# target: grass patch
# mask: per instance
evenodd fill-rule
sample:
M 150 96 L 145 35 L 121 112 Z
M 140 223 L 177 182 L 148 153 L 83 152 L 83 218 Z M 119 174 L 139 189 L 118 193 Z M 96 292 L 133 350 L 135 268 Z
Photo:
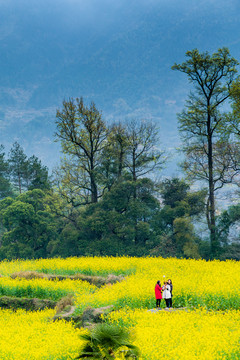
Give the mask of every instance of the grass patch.
M 39 299 L 35 298 L 31 299 L 27 298 L 19 298 L 15 297 L 3 296 L 4 297 L 0 297 L 0 308 L 5 309 L 10 309 L 14 310 L 23 309 L 29 311 L 37 311 L 47 309 L 45 308 L 53 309 L 56 307 L 57 303 L 54 301 L 47 299 Z

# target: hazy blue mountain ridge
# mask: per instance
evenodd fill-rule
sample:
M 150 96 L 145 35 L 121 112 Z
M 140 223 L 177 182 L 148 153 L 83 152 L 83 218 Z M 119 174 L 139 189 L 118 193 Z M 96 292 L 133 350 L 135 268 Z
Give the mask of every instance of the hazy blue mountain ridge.
M 167 2 L 155 0 L 124 1 L 96 0 L 83 1 L 69 0 L 43 2 L 20 0 L 9 0 L 8 2 L 0 1 L 0 41 L 1 48 L 0 65 L 0 141 L 8 149 L 12 142 L 16 140 L 23 145 L 27 153 L 39 156 L 47 166 L 53 166 L 59 158 L 59 147 L 53 141 L 55 115 L 64 98 L 83 96 L 86 101 L 94 101 L 109 122 L 132 117 L 151 119 L 159 125 L 163 145 L 170 150 L 179 145 L 176 115 L 182 109 L 190 87 L 185 76 L 170 69 L 173 64 L 184 60 L 186 51 L 195 48 L 212 52 L 223 46 L 229 47 L 232 55 L 239 59 L 240 28 L 239 5 L 237 1 L 207 1 L 203 0 L 194 2 L 172 0 Z

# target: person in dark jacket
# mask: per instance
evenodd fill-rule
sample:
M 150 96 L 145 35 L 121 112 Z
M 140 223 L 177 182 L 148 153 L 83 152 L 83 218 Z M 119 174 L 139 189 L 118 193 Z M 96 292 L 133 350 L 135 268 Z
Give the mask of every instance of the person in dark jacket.
M 160 306 L 162 297 L 162 289 L 160 281 L 158 280 L 155 286 L 155 290 L 156 304 L 156 305 L 157 310 Z
M 169 302 L 170 308 L 172 308 L 172 295 L 173 297 L 172 293 L 173 287 L 171 279 L 168 279 L 167 283 L 168 283 L 169 286 L 170 284 L 171 299 L 170 297 Z

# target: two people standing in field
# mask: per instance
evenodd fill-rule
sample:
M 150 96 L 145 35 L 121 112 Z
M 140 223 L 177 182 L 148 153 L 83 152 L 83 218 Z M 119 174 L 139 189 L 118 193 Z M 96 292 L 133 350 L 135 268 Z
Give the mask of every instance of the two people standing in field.
M 160 306 L 162 298 L 163 299 L 165 299 L 166 304 L 166 308 L 172 308 L 172 290 L 173 288 L 171 279 L 169 279 L 166 283 L 165 281 L 163 286 L 162 287 L 160 281 L 158 280 L 155 286 L 156 307 L 158 309 Z

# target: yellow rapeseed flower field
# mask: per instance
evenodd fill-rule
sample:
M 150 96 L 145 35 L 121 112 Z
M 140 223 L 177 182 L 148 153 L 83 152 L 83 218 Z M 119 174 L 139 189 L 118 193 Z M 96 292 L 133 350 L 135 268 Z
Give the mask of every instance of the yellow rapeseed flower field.
M 83 331 L 75 329 L 72 324 L 64 321 L 60 321 L 54 322 L 50 320 L 54 314 L 54 310 L 47 310 L 39 312 L 28 312 L 21 310 L 14 312 L 7 310 L 0 310 L 0 359 L 15 360 L 60 360 L 71 359 L 77 356 L 79 347 L 82 345 L 78 335 Z
M 95 307 L 114 304 L 117 309 L 126 306 L 133 308 L 150 308 L 154 306 L 155 302 L 153 290 L 157 280 L 163 281 L 171 278 L 173 285 L 173 299 L 175 307 L 183 306 L 194 307 L 205 307 L 209 309 L 221 310 L 228 309 L 240 309 L 240 263 L 232 261 L 223 262 L 217 261 L 208 262 L 201 260 L 171 259 L 151 258 L 118 258 L 114 259 L 102 258 L 101 270 L 106 270 L 105 266 L 112 262 L 126 265 L 125 272 L 127 275 L 125 281 L 111 286 L 107 286 L 103 287 L 94 293 L 94 297 L 90 296 L 84 298 L 78 297 L 77 301 L 80 313 L 88 304 Z M 92 262 L 94 268 L 94 257 L 88 260 Z M 132 274 L 128 269 L 135 270 Z
M 220 312 L 206 312 L 205 310 L 173 312 L 161 311 L 154 313 L 144 310 L 125 310 L 111 313 L 108 317 L 109 323 L 117 323 L 129 327 L 135 335 L 135 339 L 134 344 L 138 346 L 141 350 L 143 359 L 152 360 L 164 359 L 169 360 L 191 360 L 240 359 L 240 349 L 239 345 L 240 335 L 240 311 Z
M 97 286 L 92 285 L 87 282 L 81 280 L 77 280 L 73 281 L 68 279 L 61 281 L 50 281 L 46 279 L 34 279 L 28 280 L 23 278 L 19 279 L 13 279 L 6 277 L 2 277 L 0 280 L 0 295 L 35 298 L 36 297 L 42 299 L 58 300 L 70 293 L 73 294 L 77 294 L 78 296 L 90 294 L 94 292 Z
M 106 319 L 110 322 L 117 322 L 135 333 L 135 343 L 141 350 L 143 360 L 163 359 L 174 360 L 206 360 L 235 360 L 240 359 L 239 345 L 240 335 L 240 263 L 233 261 L 209 261 L 180 259 L 113 257 L 75 257 L 64 259 L 44 259 L 28 261 L 4 261 L 0 263 L 0 295 L 49 298 L 56 300 L 69 293 L 74 294 L 76 310 L 74 314 L 79 315 L 89 306 L 94 307 L 113 305 L 115 310 Z M 85 330 L 74 329 L 73 325 L 64 321 L 52 322 L 54 311 L 47 310 L 42 312 L 28 313 L 21 311 L 14 312 L 1 310 L 0 315 L 0 359 L 24 360 L 33 359 L 63 360 L 74 358 L 80 345 L 78 334 Z M 125 280 L 111 285 L 105 285 L 99 288 L 80 280 L 50 281 L 46 279 L 10 279 L 12 273 L 29 270 L 52 274 L 71 275 L 79 273 L 106 276 L 110 274 L 123 275 Z M 183 307 L 187 309 L 171 312 L 162 310 L 155 313 L 147 310 L 155 307 L 154 289 L 157 279 L 162 282 L 170 277 L 173 283 L 173 307 Z

